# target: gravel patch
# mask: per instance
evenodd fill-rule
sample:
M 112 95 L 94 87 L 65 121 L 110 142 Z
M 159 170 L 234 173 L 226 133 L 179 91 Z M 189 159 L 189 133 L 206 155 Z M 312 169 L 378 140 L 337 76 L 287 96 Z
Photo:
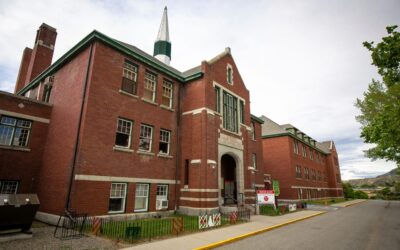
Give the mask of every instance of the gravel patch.
M 33 237 L 28 239 L 22 239 L 5 242 L 0 242 L 0 250 L 9 250 L 7 249 L 18 250 L 41 249 L 41 250 L 60 249 L 64 250 L 81 249 L 90 250 L 88 249 L 111 250 L 118 249 L 130 246 L 130 245 L 119 243 L 103 238 L 90 235 L 77 239 L 61 240 L 53 236 L 54 231 L 55 227 L 44 224 L 35 221 L 31 229 L 33 233 Z

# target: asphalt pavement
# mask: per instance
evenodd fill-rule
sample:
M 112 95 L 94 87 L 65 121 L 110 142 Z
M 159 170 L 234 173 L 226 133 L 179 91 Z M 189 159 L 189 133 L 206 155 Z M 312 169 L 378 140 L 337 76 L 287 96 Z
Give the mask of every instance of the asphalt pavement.
M 396 249 L 400 249 L 400 201 L 391 201 L 372 200 L 352 206 L 332 211 L 320 216 L 315 217 L 274 230 L 251 237 L 223 246 L 217 249 L 236 249 L 241 250 L 250 249 L 252 250 L 261 249 L 349 249 L 353 250 L 360 249 Z

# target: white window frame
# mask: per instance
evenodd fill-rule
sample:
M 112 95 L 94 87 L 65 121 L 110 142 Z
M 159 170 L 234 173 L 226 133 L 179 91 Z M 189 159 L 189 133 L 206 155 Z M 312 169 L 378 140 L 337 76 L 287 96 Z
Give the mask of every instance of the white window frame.
M 233 67 L 229 64 L 227 64 L 226 71 L 226 80 L 229 85 L 233 85 L 234 84 L 233 77 Z
M 303 157 L 307 158 L 305 157 L 307 157 L 307 153 L 306 146 L 305 144 L 302 144 L 302 153 Z
M 151 152 L 152 150 L 153 131 L 153 127 L 145 124 L 141 124 L 140 130 L 139 143 L 139 150 L 145 152 Z M 148 150 L 142 149 L 140 143 L 141 145 L 141 140 L 149 140 L 149 148 Z M 144 137 L 148 135 L 143 135 L 143 132 L 147 134 L 146 129 L 150 129 L 150 137 Z M 144 131 L 141 129 L 145 129 Z
M 138 67 L 132 63 L 128 61 L 125 61 L 123 65 L 123 77 L 124 77 L 135 82 L 136 84 L 137 80 Z
M 252 140 L 254 140 L 255 142 L 256 138 L 255 127 L 255 123 L 253 122 L 250 123 L 251 132 Z
M 9 116 L 0 116 L 0 128 L 3 127 L 2 134 L 0 134 L 0 145 L 3 145 L 15 147 L 27 147 L 29 142 L 30 133 L 32 128 L 32 121 L 17 118 Z M 25 138 L 24 141 L 23 145 L 19 145 L 19 138 L 21 137 L 16 138 L 17 131 L 24 131 L 24 135 L 23 138 Z M 3 139 L 8 139 L 6 138 L 10 136 L 10 138 L 7 142 Z M 7 129 L 8 133 L 4 133 Z M 17 143 L 16 145 L 16 140 L 18 140 Z M 9 132 L 11 132 L 11 136 L 10 134 Z
M 157 186 L 156 195 L 156 199 L 159 200 L 168 200 L 168 196 L 169 186 L 166 184 L 158 184 Z M 161 190 L 162 193 L 166 193 L 164 194 L 159 194 L 159 187 L 160 189 L 164 189 L 166 190 Z
M 170 153 L 171 137 L 171 132 L 169 130 L 161 129 L 160 130 L 160 134 L 159 143 L 166 143 L 168 145 L 167 150 L 167 152 L 165 153 L 160 151 L 160 147 L 159 150 L 159 154 L 165 155 L 169 155 Z M 163 136 L 163 133 L 168 134 L 168 141 L 165 141 L 165 136 Z
M 154 74 L 149 72 L 145 72 L 144 87 L 144 91 L 151 91 L 152 93 L 152 98 L 153 99 L 149 100 L 145 98 L 144 99 L 148 101 L 155 102 L 156 93 L 157 85 L 157 75 Z
M 299 154 L 299 152 L 298 141 L 294 139 L 293 138 L 294 152 L 295 154 Z
M 162 97 L 165 98 L 169 98 L 169 104 L 167 106 L 168 108 L 172 108 L 173 102 L 173 96 L 174 84 L 170 81 L 164 79 L 163 81 L 162 92 Z
M 16 194 L 18 190 L 19 182 L 14 180 L 1 180 L 0 183 L 0 188 L 1 186 L 0 193 L 1 194 Z M 14 192 L 10 192 L 10 190 L 12 191 Z
M 253 153 L 252 156 L 252 166 L 255 171 L 257 168 L 257 158 L 256 154 Z
M 144 212 L 148 211 L 149 205 L 149 198 L 150 188 L 150 184 L 142 183 L 136 183 L 135 197 L 134 212 Z M 146 208 L 140 209 L 136 209 L 136 204 L 137 198 L 146 198 L 145 207 Z M 148 189 L 143 191 L 147 192 L 147 196 L 143 195 L 138 195 L 139 186 L 146 186 L 147 188 Z M 139 190 L 142 191 L 144 190 Z
M 127 183 L 125 183 L 114 182 L 112 183 L 111 183 L 109 200 L 110 203 L 110 199 L 114 198 L 115 199 L 122 199 L 122 209 L 117 211 L 113 211 L 109 210 L 108 213 L 121 213 L 125 212 L 126 199 L 127 193 Z M 117 187 L 120 186 L 121 188 L 119 194 L 116 193 L 116 191 L 115 189 L 113 194 L 113 187 Z
M 117 123 L 116 134 L 118 133 L 128 135 L 128 146 L 123 146 L 115 144 L 115 147 L 121 148 L 125 148 L 129 149 L 131 147 L 131 143 L 132 133 L 133 122 L 129 120 L 121 118 L 117 118 Z M 120 120 L 123 124 L 125 123 L 130 124 L 129 133 L 128 133 L 125 131 L 118 131 L 119 127 L 119 124 Z

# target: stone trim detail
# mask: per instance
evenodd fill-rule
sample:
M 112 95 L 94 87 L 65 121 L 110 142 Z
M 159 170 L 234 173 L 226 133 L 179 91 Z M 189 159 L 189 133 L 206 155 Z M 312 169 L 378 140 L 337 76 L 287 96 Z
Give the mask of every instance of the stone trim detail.
M 167 184 L 180 184 L 180 181 L 177 181 L 169 179 L 159 179 L 143 178 L 123 177 L 109 176 L 89 175 L 82 175 L 78 174 L 76 175 L 75 176 L 75 180 L 91 181 L 95 181 L 116 182 L 130 182 L 135 183 L 139 182 L 146 183 Z
M 50 119 L 43 118 L 36 116 L 27 115 L 15 112 L 9 111 L 4 110 L 0 109 L 0 114 L 3 115 L 12 116 L 14 117 L 26 119 L 39 122 L 46 123 L 50 123 Z

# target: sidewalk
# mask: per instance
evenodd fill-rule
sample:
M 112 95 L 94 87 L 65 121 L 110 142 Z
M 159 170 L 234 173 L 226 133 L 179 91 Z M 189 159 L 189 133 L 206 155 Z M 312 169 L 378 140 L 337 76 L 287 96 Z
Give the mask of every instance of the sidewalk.
M 250 222 L 207 231 L 163 240 L 147 243 L 128 248 L 133 250 L 138 249 L 174 249 L 174 250 L 202 248 L 207 246 L 211 248 L 212 244 L 219 242 L 227 242 L 232 241 L 252 235 L 267 231 L 288 224 L 324 213 L 324 212 L 304 210 L 297 212 L 288 214 L 281 216 L 268 216 L 256 215 L 252 216 Z
M 364 199 L 354 199 L 356 200 L 352 200 L 348 201 L 335 204 L 330 205 L 333 207 L 335 207 L 342 208 L 350 206 L 363 202 L 368 201 Z

